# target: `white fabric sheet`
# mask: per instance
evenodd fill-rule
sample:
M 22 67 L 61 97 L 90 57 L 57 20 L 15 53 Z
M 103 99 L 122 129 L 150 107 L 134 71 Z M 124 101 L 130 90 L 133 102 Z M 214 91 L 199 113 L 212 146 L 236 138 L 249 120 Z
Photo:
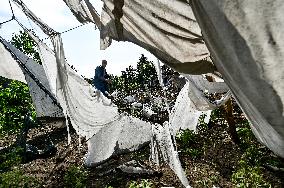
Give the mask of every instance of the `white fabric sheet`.
M 200 29 L 196 21 L 190 6 L 188 6 L 186 1 L 150 0 L 127 0 L 121 1 L 103 0 L 104 4 L 101 16 L 101 22 L 95 21 L 101 33 L 101 48 L 105 50 L 111 43 L 111 39 L 122 41 L 128 41 L 145 48 L 165 63 L 169 65 L 180 72 L 195 74 L 207 73 L 216 70 L 212 63 L 206 59 L 209 55 L 208 51 L 202 38 Z M 93 8 L 81 8 L 87 1 L 73 0 L 64 0 L 79 21 L 84 22 L 87 20 L 93 20 L 93 16 L 85 12 L 91 12 L 96 13 Z
M 72 125 L 79 135 L 84 136 L 88 139 L 98 132 L 103 126 L 118 119 L 120 116 L 118 112 L 117 107 L 107 102 L 108 101 L 100 92 L 96 92 L 87 82 L 66 64 L 64 54 L 63 48 L 60 36 L 59 35 L 52 37 L 52 41 L 55 47 L 55 52 L 56 58 L 51 58 L 54 54 L 47 54 L 44 56 L 49 56 L 51 57 L 44 60 L 49 60 L 49 62 L 43 62 L 50 66 L 53 63 L 52 67 L 57 67 L 56 75 L 57 81 L 57 96 L 60 103 L 67 114 L 70 118 Z M 39 47 L 43 43 L 38 43 Z M 50 73 L 50 75 L 54 75 L 56 73 Z M 49 50 L 44 52 L 47 53 L 51 51 Z
M 25 77 L 21 69 L 18 64 L 14 59 L 10 53 L 6 50 L 5 46 L 1 43 L 0 44 L 0 58 L 1 56 L 0 65 L 0 76 L 11 79 L 20 81 L 26 83 Z
M 149 143 L 152 135 L 151 130 L 151 124 L 132 117 L 126 116 L 122 116 L 119 120 L 107 125 L 102 129 L 87 142 L 88 146 L 88 152 L 85 156 L 85 165 L 90 166 L 99 165 L 100 163 L 105 161 L 114 155 L 137 150 Z
M 189 90 L 190 90 L 188 81 L 180 92 L 177 98 L 174 106 L 170 114 L 169 115 L 169 124 L 171 125 L 171 129 L 174 135 L 181 130 L 185 130 L 187 129 L 192 130 L 196 132 L 196 129 L 200 115 L 205 114 L 205 115 L 210 117 L 211 111 L 212 110 L 201 111 L 197 110 L 195 106 L 191 100 L 188 95 Z
M 152 153 L 151 157 L 156 163 L 159 159 L 159 155 L 162 155 L 162 158 L 164 162 L 166 162 L 175 173 L 178 177 L 183 185 L 188 188 L 190 187 L 189 183 L 186 177 L 186 175 L 181 165 L 181 163 L 178 156 L 178 152 L 176 151 L 174 146 L 172 142 L 171 135 L 169 128 L 168 122 L 165 122 L 163 126 L 158 124 L 154 125 L 152 129 L 153 131 L 153 139 L 151 140 L 152 146 L 156 146 L 152 149 Z
M 34 105 L 37 113 L 37 117 L 64 117 L 62 111 L 60 107 L 53 102 L 56 102 L 50 98 L 52 97 L 56 97 L 51 94 L 49 83 L 45 74 L 43 67 L 24 54 L 15 47 L 0 37 L 0 45 L 4 47 L 3 51 L 5 55 L 10 54 L 9 61 L 4 61 L 1 63 L 4 67 L 8 67 L 11 65 L 18 65 L 19 61 L 25 68 L 21 66 L 20 72 L 25 77 L 25 81 L 27 82 L 32 99 Z M 17 69 L 15 70 L 10 70 L 9 75 L 12 75 L 11 79 L 15 79 L 20 73 Z M 15 59 L 11 57 L 11 53 L 14 55 Z M 1 56 L 4 60 L 6 59 L 5 56 Z M 49 92 L 48 94 L 45 92 Z M 35 78 L 37 81 L 36 83 Z
M 250 121 L 252 130 L 258 139 L 278 155 L 284 157 L 284 112 L 283 108 L 284 102 L 284 68 L 283 64 L 284 54 L 284 32 L 284 0 L 278 0 L 257 1 L 243 0 L 237 0 L 233 1 L 223 0 L 192 0 L 192 7 L 216 66 L 218 70 L 223 76 L 238 102 Z

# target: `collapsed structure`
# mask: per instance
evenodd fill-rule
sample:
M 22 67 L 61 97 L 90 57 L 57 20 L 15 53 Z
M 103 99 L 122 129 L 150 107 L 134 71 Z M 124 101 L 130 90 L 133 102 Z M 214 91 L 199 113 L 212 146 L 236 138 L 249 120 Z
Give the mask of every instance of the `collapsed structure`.
M 178 155 L 170 136 L 175 134 L 179 129 L 189 128 L 194 130 L 201 112 L 209 114 L 211 110 L 223 104 L 230 97 L 232 93 L 251 123 L 251 127 L 257 138 L 279 156 L 284 157 L 284 124 L 283 111 L 284 89 L 283 83 L 284 67 L 280 65 L 284 52 L 282 34 L 276 31 L 284 27 L 284 22 L 281 10 L 284 4 L 281 0 L 269 1 L 270 5 L 267 9 L 267 2 L 252 3 L 248 1 L 212 1 L 198 0 L 186 1 L 146 0 L 142 2 L 137 0 L 103 0 L 104 6 L 100 17 L 91 3 L 87 0 L 63 0 L 80 22 L 93 22 L 99 28 L 101 35 L 101 48 L 104 49 L 110 45 L 112 39 L 120 41 L 130 41 L 146 49 L 152 53 L 164 63 L 176 70 L 185 74 L 188 81 L 178 96 L 175 106 L 170 113 L 170 120 L 163 125 L 155 125 L 118 113 L 117 108 L 99 92 L 95 90 L 71 69 L 66 63 L 62 41 L 59 33 L 55 31 L 33 14 L 21 0 L 12 1 L 51 38 L 54 50 L 47 46 L 32 33 L 19 23 L 37 44 L 43 66 L 38 65 L 2 38 L 0 40 L 1 64 L 0 75 L 12 79 L 16 79 L 28 83 L 38 116 L 59 117 L 68 116 L 78 135 L 88 140 L 88 150 L 85 161 L 88 166 L 99 164 L 115 154 L 136 150 L 151 141 L 152 151 L 152 159 L 157 162 L 157 152 L 161 152 L 164 159 L 177 174 L 184 186 L 190 186 L 179 162 Z M 203 79 L 199 74 L 212 73 L 219 70 L 226 83 L 211 83 Z M 227 93 L 221 100 L 214 103 L 209 102 L 203 94 L 205 90 L 209 92 Z

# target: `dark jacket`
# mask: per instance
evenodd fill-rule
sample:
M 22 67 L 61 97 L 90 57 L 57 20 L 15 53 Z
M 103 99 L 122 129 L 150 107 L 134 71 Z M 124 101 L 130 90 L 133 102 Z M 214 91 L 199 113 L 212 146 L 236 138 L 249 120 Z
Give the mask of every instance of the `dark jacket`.
M 107 82 L 105 80 L 107 75 L 106 72 L 105 68 L 101 66 L 97 66 L 95 70 L 95 75 L 93 81 L 94 86 L 99 90 L 104 93 L 105 93 L 106 90 L 107 92 Z

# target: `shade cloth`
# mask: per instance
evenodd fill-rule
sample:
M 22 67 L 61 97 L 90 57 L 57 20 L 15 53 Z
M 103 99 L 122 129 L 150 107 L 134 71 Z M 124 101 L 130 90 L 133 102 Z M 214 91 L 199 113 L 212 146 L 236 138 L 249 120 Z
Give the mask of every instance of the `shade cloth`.
M 230 1 L 224 0 L 214 0 L 210 1 L 202 0 L 192 0 L 191 5 L 198 22 L 202 30 L 205 40 L 217 69 L 223 76 L 225 81 L 228 85 L 242 109 L 251 123 L 251 128 L 258 139 L 278 155 L 284 157 L 284 114 L 283 110 L 284 98 L 284 68 L 283 64 L 284 54 L 284 49 L 283 32 L 278 32 L 284 30 L 284 1 L 280 0 L 255 1 L 243 0 Z
M 97 20 L 98 15 L 94 8 L 90 4 L 87 0 L 64 0 L 66 4 L 80 22 L 91 21 L 97 25 L 100 30 L 101 44 L 101 49 L 107 48 L 111 43 L 112 38 L 119 41 L 128 41 L 138 45 L 146 49 L 168 65 L 180 72 L 195 74 L 207 73 L 216 70 L 212 63 L 206 59 L 209 55 L 208 51 L 201 35 L 201 31 L 196 21 L 192 11 L 185 1 L 150 0 L 138 1 L 140 0 L 124 0 L 120 1 L 110 0 L 103 0 L 104 4 L 100 21 Z
M 24 82 L 25 81 L 28 85 L 30 94 L 37 113 L 37 117 L 64 117 L 61 107 L 57 103 L 56 97 L 51 93 L 50 86 L 44 70 L 42 66 L 24 54 L 19 50 L 11 44 L 4 39 L 0 37 L 0 43 L 1 55 L 1 66 L 6 67 L 19 67 L 6 72 L 9 74 L 1 74 L 1 76 L 12 79 L 18 80 L 19 75 L 25 78 Z M 0 72 L 4 71 L 1 68 Z

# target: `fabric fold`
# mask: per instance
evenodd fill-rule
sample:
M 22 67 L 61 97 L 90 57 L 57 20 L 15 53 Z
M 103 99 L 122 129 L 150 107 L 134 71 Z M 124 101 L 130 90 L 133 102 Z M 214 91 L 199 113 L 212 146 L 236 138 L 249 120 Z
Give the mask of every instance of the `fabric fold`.
M 129 41 L 149 51 L 163 62 L 176 70 L 180 72 L 191 74 L 202 74 L 216 71 L 216 69 L 212 62 L 207 60 L 209 53 L 201 35 L 201 31 L 196 21 L 191 8 L 186 1 L 149 0 L 142 1 L 136 0 L 103 0 L 104 4 L 101 15 L 101 21 L 99 26 L 101 41 L 101 49 L 105 49 L 110 45 L 112 39 L 119 41 Z M 80 8 L 85 1 L 73 0 L 64 0 L 69 8 L 77 18 L 77 19 L 83 23 L 87 20 L 91 20 L 93 17 L 85 13 L 86 11 Z M 87 11 L 94 12 L 93 8 L 89 8 Z M 83 16 L 83 21 L 78 15 Z
M 5 50 L 5 54 L 13 54 L 14 58 L 11 57 L 10 61 L 5 61 L 5 56 L 1 56 L 1 64 L 4 67 L 9 67 L 17 64 L 20 68 L 20 70 L 14 69 L 16 70 L 12 70 L 9 74 L 13 75 L 10 79 L 17 79 L 17 75 L 21 73 L 25 77 L 24 81 L 28 84 L 29 90 L 30 95 L 31 93 L 32 100 L 36 110 L 37 116 L 43 118 L 56 117 L 60 117 L 58 118 L 64 117 L 62 110 L 55 96 L 51 92 L 49 83 L 43 67 L 24 54 L 11 44 L 6 41 L 0 37 L 0 47 L 2 44 L 4 48 L 0 48 L 1 50 Z M 9 78 L 8 76 L 2 75 L 4 76 Z
M 278 155 L 284 157 L 284 112 L 283 108 L 284 102 L 284 65 L 283 67 L 284 51 L 283 32 L 278 32 L 284 30 L 284 12 L 283 14 L 284 2 L 281 0 L 273 0 L 252 2 L 248 0 L 235 0 L 237 1 L 215 0 L 210 1 L 202 0 L 191 0 L 192 8 L 199 24 L 215 65 L 224 78 L 240 106 L 251 123 L 251 127 L 254 133 L 259 140 Z

